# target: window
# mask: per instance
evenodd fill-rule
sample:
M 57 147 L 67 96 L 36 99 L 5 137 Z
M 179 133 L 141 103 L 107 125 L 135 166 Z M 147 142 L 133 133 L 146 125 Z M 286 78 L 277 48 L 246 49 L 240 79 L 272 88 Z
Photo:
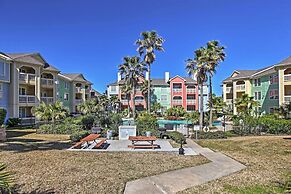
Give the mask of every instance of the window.
M 68 86 L 68 83 L 66 82 L 64 82 L 64 88 L 66 89 L 70 88 Z
M 271 75 L 270 78 L 270 84 L 274 84 L 279 82 L 278 79 L 278 75 Z
M 26 89 L 21 87 L 19 89 L 19 95 L 26 95 Z
M 2 61 L 0 61 L 0 74 L 1 76 L 5 76 L 5 69 L 6 63 Z
M 162 93 L 168 92 L 168 88 L 166 87 L 162 87 L 161 90 Z
M 278 94 L 278 89 L 272 89 L 274 90 L 270 90 L 269 95 L 270 99 L 278 99 L 279 95 Z
M 3 92 L 3 83 L 0 83 L 0 92 Z
M 111 92 L 116 92 L 116 86 L 111 86 L 111 90 L 110 88 Z
M 257 86 L 261 86 L 261 82 L 260 78 L 254 80 L 254 85 Z
M 69 95 L 70 94 L 66 93 L 64 95 L 64 100 L 68 101 L 69 99 Z
M 19 117 L 21 118 L 25 118 L 26 116 L 26 111 L 24 107 L 19 107 Z
M 255 100 L 261 100 L 261 92 L 255 92 Z
M 161 95 L 161 101 L 167 101 L 167 95 Z

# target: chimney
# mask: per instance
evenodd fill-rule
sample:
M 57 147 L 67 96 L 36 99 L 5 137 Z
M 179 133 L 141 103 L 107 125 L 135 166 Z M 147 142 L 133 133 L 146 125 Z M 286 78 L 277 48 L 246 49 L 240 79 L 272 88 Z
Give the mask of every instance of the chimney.
M 149 72 L 146 72 L 145 77 L 146 80 L 149 80 Z
M 118 83 L 121 79 L 121 75 L 118 71 Z
M 165 72 L 165 83 L 167 83 L 169 81 L 170 77 L 170 76 L 169 72 Z

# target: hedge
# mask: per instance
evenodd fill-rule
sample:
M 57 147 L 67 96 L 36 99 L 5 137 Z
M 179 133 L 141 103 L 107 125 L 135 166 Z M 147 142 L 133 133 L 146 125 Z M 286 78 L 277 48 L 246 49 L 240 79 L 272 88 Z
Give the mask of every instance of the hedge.
M 74 124 L 71 124 L 69 125 L 65 123 L 60 123 L 62 124 L 55 124 L 57 125 L 49 124 L 45 124 L 40 126 L 37 132 L 39 133 L 48 134 L 67 134 L 69 135 L 82 130 L 82 126 Z
M 279 119 L 273 118 L 269 116 L 265 116 L 260 118 L 259 119 L 259 124 L 261 132 L 264 132 L 272 134 L 291 134 L 291 120 Z
M 184 144 L 186 143 L 186 139 L 184 135 L 181 133 L 176 131 L 172 131 L 170 132 L 166 132 L 166 135 L 168 135 L 170 139 L 174 140 L 175 142 L 181 144 L 181 141 L 183 145 Z
M 70 138 L 72 142 L 76 142 L 81 141 L 79 140 L 89 135 L 90 133 L 90 131 L 82 130 L 83 131 L 78 131 L 73 133 L 73 134 L 70 135 Z
M 226 133 L 222 131 L 208 132 L 201 131 L 197 131 L 198 140 L 199 139 L 223 139 L 227 138 L 227 137 Z M 192 138 L 196 139 L 196 131 L 192 136 Z

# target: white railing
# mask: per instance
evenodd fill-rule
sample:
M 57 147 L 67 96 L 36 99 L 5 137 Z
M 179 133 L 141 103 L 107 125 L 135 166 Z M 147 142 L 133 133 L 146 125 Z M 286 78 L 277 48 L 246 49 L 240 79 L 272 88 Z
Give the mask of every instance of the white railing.
M 182 100 L 173 100 L 173 104 L 178 105 L 182 104 Z
M 128 104 L 128 100 L 126 99 L 122 99 L 121 102 L 123 104 Z
M 19 95 L 19 103 L 35 103 L 35 99 L 36 99 L 34 95 Z
M 46 86 L 53 86 L 54 84 L 54 79 L 41 78 L 41 85 Z
M 232 93 L 232 87 L 226 87 L 226 93 Z
M 76 93 L 82 93 L 82 88 L 80 87 L 76 87 Z
M 236 85 L 236 90 L 239 91 L 245 91 L 245 84 L 241 84 L 243 85 Z
M 173 88 L 173 92 L 180 93 L 178 92 L 182 92 L 182 88 Z
M 23 73 L 19 73 L 19 80 L 23 82 L 30 83 L 31 81 L 35 81 L 36 75 L 35 74 Z
M 75 99 L 75 104 L 79 104 L 83 103 L 83 99 Z
M 35 123 L 35 117 L 31 117 L 33 116 L 29 117 L 23 117 L 21 118 L 20 116 L 20 121 L 21 125 L 30 125 Z
M 232 104 L 232 99 L 226 99 L 226 104 Z
M 41 97 L 41 101 L 47 104 L 51 104 L 54 103 L 54 97 Z
M 193 88 L 187 88 L 187 93 L 195 93 L 195 89 Z
M 291 74 L 286 74 L 288 75 L 284 75 L 284 81 L 287 82 L 291 81 Z
M 187 99 L 187 104 L 194 105 L 195 105 L 196 101 L 195 99 Z
M 291 96 L 284 96 L 284 102 L 290 102 L 291 100 Z
M 135 103 L 143 103 L 144 101 L 144 99 L 135 99 Z

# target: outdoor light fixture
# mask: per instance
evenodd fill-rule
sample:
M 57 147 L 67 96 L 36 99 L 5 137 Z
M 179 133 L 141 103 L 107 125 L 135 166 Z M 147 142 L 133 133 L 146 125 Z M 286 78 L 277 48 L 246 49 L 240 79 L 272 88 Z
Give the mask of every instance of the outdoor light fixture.
M 183 139 L 182 141 L 182 137 L 181 139 L 180 143 L 181 142 L 179 150 L 179 155 L 184 155 L 185 153 L 184 154 L 184 149 L 182 143 Z

